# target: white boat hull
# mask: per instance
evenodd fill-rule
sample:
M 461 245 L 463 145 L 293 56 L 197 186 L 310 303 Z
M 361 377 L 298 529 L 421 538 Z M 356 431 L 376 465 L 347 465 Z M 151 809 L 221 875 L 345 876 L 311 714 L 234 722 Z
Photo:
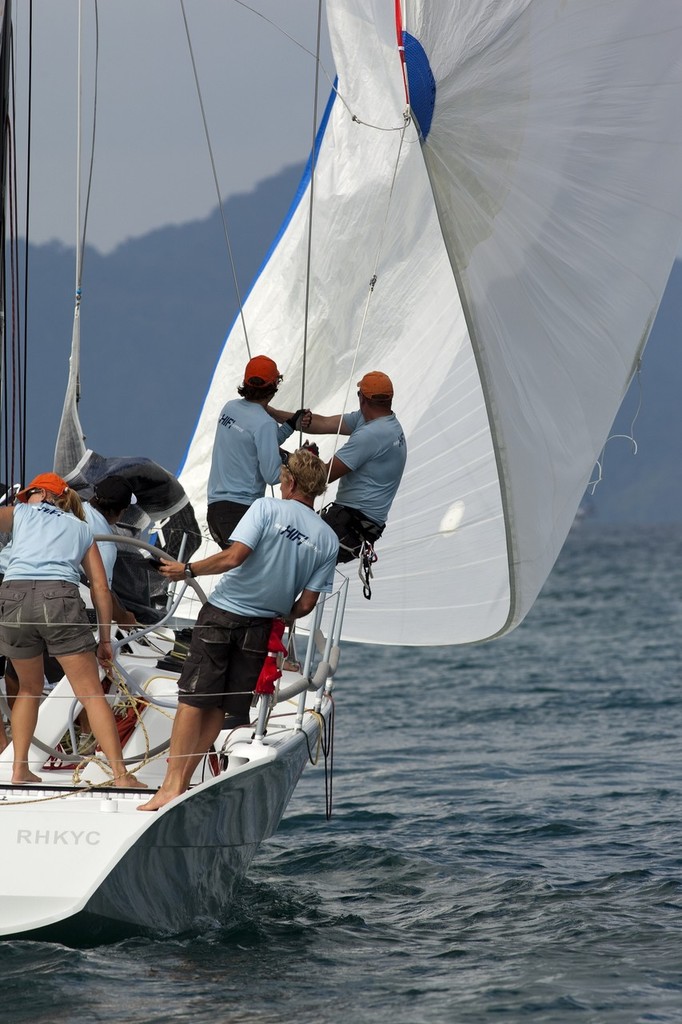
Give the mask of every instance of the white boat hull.
M 309 756 L 309 742 L 320 726 L 316 719 L 306 718 L 302 732 L 285 731 L 261 744 L 246 742 L 233 745 L 227 771 L 200 784 L 158 812 L 139 812 L 136 807 L 148 797 L 132 791 L 61 792 L 45 787 L 5 787 L 0 794 L 2 864 L 7 885 L 0 899 L 0 936 L 91 940 L 101 931 L 175 933 L 190 929 L 198 919 L 225 920 L 236 884 L 242 879 L 262 840 L 274 834 Z

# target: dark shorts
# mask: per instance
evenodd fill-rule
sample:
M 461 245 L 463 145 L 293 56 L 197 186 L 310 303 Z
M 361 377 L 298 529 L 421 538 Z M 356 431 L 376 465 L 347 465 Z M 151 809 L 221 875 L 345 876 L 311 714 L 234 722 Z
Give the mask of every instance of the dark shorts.
M 223 549 L 229 546 L 229 539 L 234 529 L 250 506 L 230 501 L 216 501 L 209 504 L 207 508 L 207 523 L 211 536 L 216 543 Z
M 322 519 L 336 534 L 339 539 L 339 552 L 336 563 L 345 563 L 359 557 L 361 547 L 364 540 L 373 544 L 379 539 L 383 532 L 385 524 L 379 524 L 365 516 L 358 510 L 335 503 L 332 503 L 324 508 L 321 513 Z
M 272 624 L 272 618 L 251 618 L 235 615 L 218 608 L 209 602 L 202 607 L 193 630 L 190 649 L 178 683 L 180 702 L 199 708 L 223 708 L 226 713 L 248 717 L 253 692 L 266 657 Z
M 56 580 L 15 580 L 3 582 L 0 588 L 0 653 L 14 660 L 33 658 L 46 652 L 53 657 L 95 651 L 97 646 L 77 584 Z

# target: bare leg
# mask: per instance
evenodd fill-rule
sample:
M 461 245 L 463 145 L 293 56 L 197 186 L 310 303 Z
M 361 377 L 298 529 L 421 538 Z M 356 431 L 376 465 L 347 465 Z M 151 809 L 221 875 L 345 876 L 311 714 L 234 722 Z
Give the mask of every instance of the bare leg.
M 10 664 L 10 661 L 5 661 L 4 690 L 10 710 L 14 702 L 14 698 L 18 688 L 15 679 L 8 680 L 7 673 L 7 668 Z M 10 742 L 7 736 L 3 720 L 0 717 L 0 752 L 4 751 Z
M 128 772 L 123 762 L 123 756 L 115 718 L 103 692 L 99 677 L 97 663 L 94 654 L 87 652 L 59 657 L 59 661 L 77 697 L 86 711 L 91 728 L 108 761 L 113 773 L 115 786 L 123 788 L 148 788 Z
M 14 758 L 11 782 L 15 784 L 41 782 L 41 778 L 28 769 L 28 753 L 37 722 L 40 697 L 42 693 L 44 679 L 42 655 L 27 659 L 17 659 L 14 666 L 19 680 L 19 689 L 14 701 L 11 718 L 12 736 L 14 747 Z
M 19 689 L 19 684 L 17 674 L 12 662 L 8 660 L 6 663 L 5 674 L 5 689 L 10 710 L 13 707 L 14 701 Z
M 10 741 L 6 732 L 4 720 L 0 716 L 0 752 L 4 751 L 8 746 Z M 13 704 L 16 693 L 16 688 L 12 692 L 12 698 L 10 702 L 10 689 L 9 689 L 6 677 L 5 678 L 5 693 L 10 710 Z
M 219 734 L 224 718 L 223 708 L 198 708 L 185 704 L 179 703 L 172 730 L 168 766 L 163 784 L 154 796 L 147 803 L 139 805 L 138 810 L 154 811 L 160 808 L 187 790 L 193 773 L 202 757 L 206 754 Z

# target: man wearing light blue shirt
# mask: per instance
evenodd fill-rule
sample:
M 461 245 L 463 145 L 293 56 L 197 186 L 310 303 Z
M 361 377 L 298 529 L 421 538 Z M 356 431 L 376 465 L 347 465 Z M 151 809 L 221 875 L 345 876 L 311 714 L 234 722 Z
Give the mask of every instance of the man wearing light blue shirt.
M 314 511 L 314 500 L 326 487 L 326 471 L 323 463 L 311 452 L 300 448 L 280 469 L 281 499 L 260 498 L 245 513 L 232 534 L 230 547 L 205 559 L 185 564 L 165 561 L 159 571 L 170 580 L 205 575 L 224 574 L 197 618 L 188 655 L 178 683 L 179 703 L 173 727 L 166 776 L 158 793 L 139 810 L 156 810 L 185 791 L 200 760 L 215 741 L 228 716 L 230 729 L 248 724 L 251 697 L 266 656 L 273 619 L 280 616 L 290 621 L 312 612 L 320 593 L 332 590 L 338 547 L 338 538 Z
M 294 432 L 293 424 L 283 423 L 278 427 L 265 408 L 276 392 L 282 378 L 274 361 L 263 355 L 250 358 L 245 370 L 244 380 L 238 391 L 240 398 L 229 401 L 222 409 L 218 419 L 208 483 L 207 525 L 214 540 L 223 549 L 227 547 L 233 530 L 250 505 L 265 494 L 266 485 L 278 483 L 282 461 L 279 446 Z
M 302 419 L 304 429 L 311 434 L 337 433 L 351 437 L 337 452 L 328 467 L 329 483 L 339 479 L 336 500 L 321 513 L 324 519 L 340 539 L 339 562 L 347 562 L 359 556 L 364 541 L 372 545 L 382 534 L 405 467 L 407 450 L 404 432 L 392 409 L 393 386 L 389 377 L 381 371 L 370 371 L 358 383 L 359 410 L 343 415 L 323 416 L 306 411 Z M 270 409 L 271 414 L 281 421 L 294 414 Z

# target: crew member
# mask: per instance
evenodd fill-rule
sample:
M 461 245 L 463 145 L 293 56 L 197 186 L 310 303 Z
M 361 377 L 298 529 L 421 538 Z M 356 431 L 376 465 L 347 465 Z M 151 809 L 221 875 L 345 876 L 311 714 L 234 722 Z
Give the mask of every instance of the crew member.
M 116 474 L 112 474 L 95 483 L 93 497 L 83 505 L 85 518 L 95 535 L 115 534 L 111 527 L 118 523 L 130 505 L 136 502 L 133 489 L 126 477 Z M 135 615 L 123 606 L 112 588 L 113 574 L 118 552 L 115 542 L 98 542 L 98 545 L 112 597 L 113 618 L 119 625 L 134 626 L 136 622 Z
M 314 498 L 324 492 L 326 477 L 325 465 L 310 451 L 301 449 L 290 456 L 287 465 L 280 466 L 281 499 L 260 498 L 248 509 L 231 535 L 231 545 L 221 552 L 193 563 L 165 562 L 160 571 L 169 579 L 224 573 L 198 617 L 187 658 L 179 680 L 179 703 L 173 726 L 167 772 L 160 790 L 139 810 L 156 810 L 185 791 L 199 762 L 213 744 L 222 728 L 248 725 L 252 695 L 266 655 L 273 618 L 284 617 L 290 622 L 313 611 L 320 592 L 331 592 L 338 545 L 336 536 L 314 511 Z
M 266 485 L 278 483 L 281 464 L 280 446 L 293 432 L 294 424 L 284 423 L 278 427 L 265 408 L 277 391 L 282 378 L 274 361 L 266 356 L 258 355 L 249 360 L 246 366 L 242 385 L 237 390 L 241 398 L 231 400 L 223 407 L 218 419 L 208 483 L 208 495 L 207 524 L 212 537 L 223 550 L 228 546 L 231 533 L 250 505 L 265 494 Z
M 340 539 L 339 562 L 347 562 L 359 556 L 363 541 L 373 544 L 382 534 L 405 467 L 407 450 L 404 432 L 392 409 L 394 390 L 390 378 L 382 371 L 370 371 L 357 383 L 359 406 L 357 411 L 341 415 L 323 416 L 306 411 L 301 418 L 304 430 L 313 434 L 329 433 L 350 435 L 349 439 L 336 453 L 328 466 L 329 483 L 339 479 L 336 500 L 321 512 L 324 519 Z M 299 415 L 269 408 L 270 415 L 280 422 Z
M 42 781 L 28 768 L 28 753 L 37 719 L 44 678 L 44 651 L 57 658 L 74 691 L 87 713 L 95 736 L 110 764 L 115 785 L 125 788 L 147 788 L 125 769 L 115 718 L 100 685 L 97 661 L 105 668 L 113 660 L 110 640 L 111 598 L 101 557 L 85 519 L 79 497 L 58 474 L 44 473 L 35 478 L 28 487 L 17 493 L 15 508 L 0 508 L 0 531 L 12 531 L 12 550 L 0 590 L 0 653 L 12 660 L 20 681 L 12 712 L 12 731 L 14 750 L 12 781 L 15 785 Z M 81 565 L 88 579 L 99 626 L 99 644 L 95 640 L 78 587 Z

